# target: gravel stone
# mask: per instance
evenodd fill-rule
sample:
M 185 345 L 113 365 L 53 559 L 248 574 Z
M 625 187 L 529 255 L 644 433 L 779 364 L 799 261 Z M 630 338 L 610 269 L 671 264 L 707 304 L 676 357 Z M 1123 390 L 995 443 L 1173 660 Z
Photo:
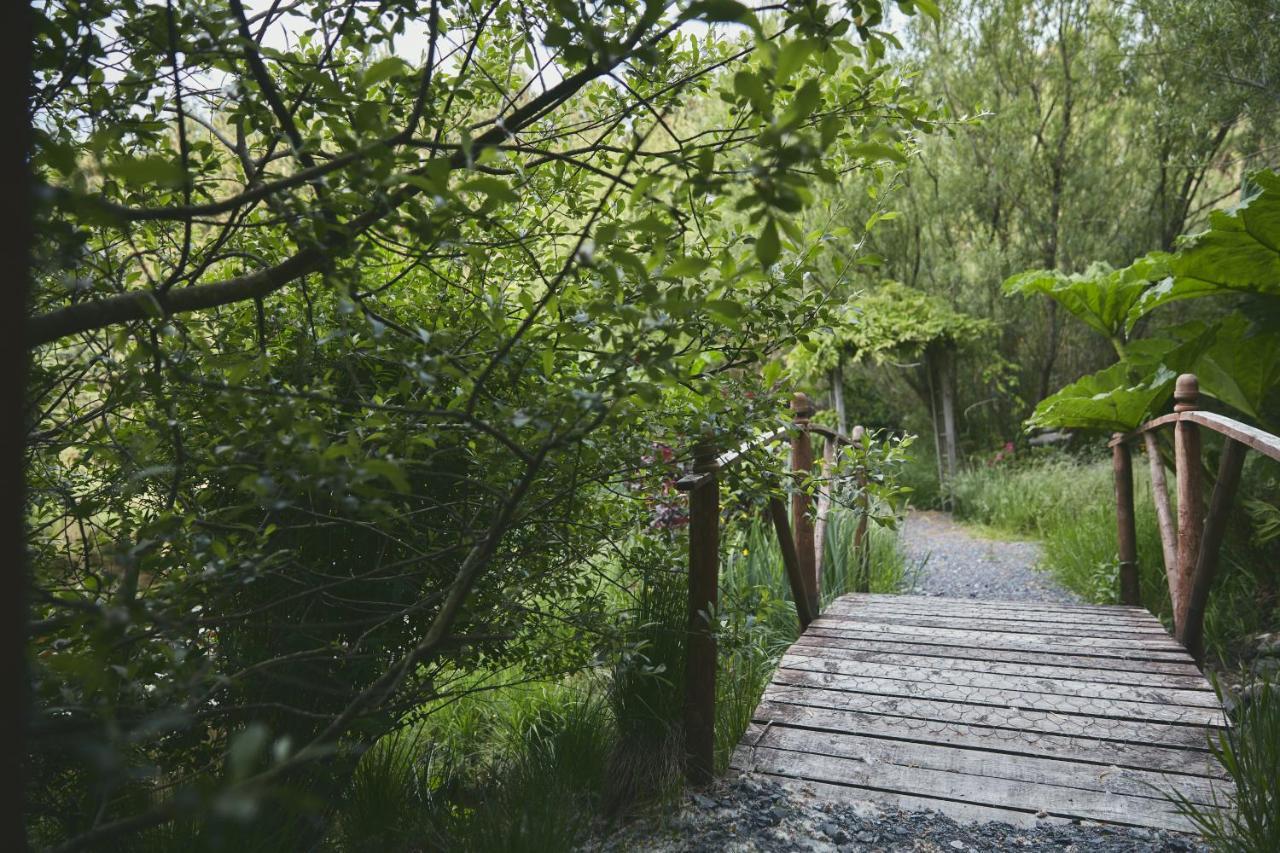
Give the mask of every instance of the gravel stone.
M 1051 853 L 1067 850 L 1095 853 L 1207 853 L 1208 849 L 1193 836 L 1166 831 L 1087 824 L 1040 822 L 1035 827 L 1017 827 L 1000 822 L 962 823 L 936 812 L 910 811 L 823 799 L 802 786 L 782 786 L 768 778 L 745 775 L 720 781 L 710 793 L 722 806 L 714 810 L 700 808 L 692 796 L 686 796 L 678 808 L 656 808 L 652 814 L 635 817 L 619 826 L 601 825 L 579 849 L 582 853 L 620 853 L 624 851 L 652 851 L 656 853 L 788 853 L 795 851 L 836 851 L 840 853 L 878 853 L 884 851 L 919 853 L 951 853 L 955 851 L 991 852 L 1012 850 Z M 768 815 L 763 827 L 758 817 Z
M 1079 598 L 1056 584 L 1049 575 L 1035 567 L 1041 556 L 1040 546 L 1033 542 L 983 539 L 953 520 L 949 514 L 935 511 L 913 511 L 906 517 L 902 538 L 909 565 L 908 571 L 909 595 L 1041 602 L 1063 604 L 1081 603 Z

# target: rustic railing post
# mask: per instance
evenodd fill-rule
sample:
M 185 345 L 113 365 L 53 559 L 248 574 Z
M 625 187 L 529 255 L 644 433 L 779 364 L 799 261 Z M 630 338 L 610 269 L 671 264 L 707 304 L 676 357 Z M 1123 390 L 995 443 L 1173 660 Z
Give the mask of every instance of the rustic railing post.
M 689 548 L 688 609 L 684 716 L 688 778 L 694 784 L 709 782 L 714 774 L 714 731 L 717 657 L 713 618 L 718 595 L 719 547 L 719 521 L 720 515 L 717 449 L 710 440 L 705 439 L 694 448 L 694 475 L 704 475 L 692 488 L 689 495 Z
M 1188 609 L 1191 598 L 1191 585 L 1203 538 L 1204 509 L 1200 435 L 1198 426 L 1186 420 L 1179 420 L 1175 425 L 1175 468 L 1177 503 L 1177 551 L 1176 594 L 1170 593 L 1174 603 L 1175 638 L 1186 647 L 1187 641 Z M 1182 374 L 1176 379 L 1174 411 L 1180 414 L 1196 410 L 1198 406 L 1198 379 L 1192 374 Z
M 768 514 L 774 526 L 779 543 L 785 569 L 795 605 L 800 626 L 802 632 L 807 629 L 817 615 L 811 607 L 811 601 L 807 584 L 800 566 L 785 506 L 779 497 L 770 497 L 768 508 Z
M 1181 640 L 1188 651 L 1198 663 L 1204 663 L 1203 624 L 1210 589 L 1217 571 L 1219 552 L 1226 533 L 1231 507 L 1240 479 L 1246 450 L 1245 446 L 1230 438 L 1224 438 L 1218 473 L 1213 487 L 1203 528 L 1203 536 L 1186 596 Z
M 860 492 L 857 499 L 858 517 L 854 540 L 854 553 L 857 560 L 857 592 L 870 593 L 870 544 L 868 536 L 870 500 L 866 490 L 868 480 L 866 467 L 860 464 L 855 470 L 855 483 Z M 866 432 L 865 427 L 858 425 L 853 428 L 850 439 L 860 448 Z
M 808 427 L 815 408 L 808 396 L 801 392 L 796 392 L 790 404 L 797 429 L 792 433 L 790 467 L 797 480 L 791 502 L 793 535 L 800 567 L 806 582 L 811 612 L 817 613 L 820 608 L 820 596 L 817 584 L 815 537 L 813 513 L 813 500 L 805 486 L 805 481 L 811 477 L 814 463 L 811 436 Z
M 1117 518 L 1117 544 L 1119 560 L 1120 601 L 1126 605 L 1138 605 L 1140 601 L 1138 576 L 1133 474 L 1130 447 L 1122 440 L 1122 434 L 1117 433 L 1112 437 L 1117 440 L 1113 450 L 1113 469 L 1115 481 L 1116 514 Z

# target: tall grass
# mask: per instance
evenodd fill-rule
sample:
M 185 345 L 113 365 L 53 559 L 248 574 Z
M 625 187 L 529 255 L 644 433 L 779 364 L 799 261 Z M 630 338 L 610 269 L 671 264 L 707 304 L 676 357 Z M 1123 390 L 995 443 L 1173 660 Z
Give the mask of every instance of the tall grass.
M 958 474 L 950 487 L 957 518 L 978 523 L 1003 533 L 1040 539 L 1043 544 L 1042 566 L 1065 587 L 1092 603 L 1117 603 L 1119 591 L 1113 475 L 1109 462 L 1080 461 L 1061 454 L 1050 454 L 1014 465 L 974 468 Z M 1230 540 L 1222 555 L 1222 568 L 1210 598 L 1205 620 L 1206 647 L 1221 660 L 1230 656 L 1248 637 L 1268 627 L 1268 614 L 1256 600 L 1262 568 L 1243 556 Z M 1159 532 L 1146 466 L 1135 466 L 1135 515 L 1138 552 L 1140 593 L 1143 605 L 1171 625 L 1171 610 Z
M 1214 850 L 1235 853 L 1272 853 L 1280 849 L 1280 684 L 1259 681 L 1250 688 L 1246 700 L 1238 705 L 1232 727 L 1224 730 L 1210 742 L 1210 749 L 1228 773 L 1234 785 L 1234 799 L 1219 803 L 1220 808 L 1209 808 L 1193 803 L 1176 791 L 1170 797 L 1178 810 L 1192 821 Z
M 724 560 L 721 579 L 722 600 L 721 663 L 717 687 L 717 758 L 721 767 L 727 765 L 733 749 L 740 739 L 781 654 L 799 636 L 799 625 L 780 550 L 771 526 L 758 519 L 742 523 Z M 860 568 L 853 542 L 858 516 L 852 511 L 836 509 L 829 514 L 822 578 L 822 604 L 856 589 Z M 896 531 L 872 525 L 868 532 L 870 587 L 873 592 L 895 592 L 902 588 L 907 562 Z
M 488 680 L 468 674 L 477 691 L 439 707 L 424 707 L 422 720 L 380 740 L 362 757 L 333 819 L 332 846 L 341 851 L 385 851 L 433 849 L 561 851 L 570 848 L 599 809 L 615 731 L 607 700 L 592 677 L 576 677 L 561 683 L 523 683 L 518 670 L 507 670 Z

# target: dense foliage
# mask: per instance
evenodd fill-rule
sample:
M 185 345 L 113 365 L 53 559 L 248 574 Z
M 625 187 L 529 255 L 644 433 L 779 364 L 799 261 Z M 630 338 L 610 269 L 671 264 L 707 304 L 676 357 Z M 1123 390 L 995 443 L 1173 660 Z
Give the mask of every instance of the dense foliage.
M 1263 171 L 1252 178 L 1256 190 L 1231 211 L 1214 211 L 1206 231 L 1187 237 L 1174 254 L 1152 253 L 1117 271 L 1100 262 L 1082 274 L 1069 276 L 1053 270 L 1028 272 L 1009 278 L 1004 287 L 1011 294 L 1048 296 L 1095 331 L 1107 337 L 1120 360 L 1110 367 L 1081 379 L 1040 402 L 1031 423 L 1044 426 L 1093 427 L 1126 430 L 1167 409 L 1177 374 L 1191 371 L 1199 376 L 1201 389 L 1230 408 L 1272 430 L 1280 429 L 1280 236 L 1280 176 Z M 1155 333 L 1136 338 L 1134 328 L 1160 307 L 1183 300 L 1207 297 L 1225 300 L 1225 306 L 1187 323 L 1159 328 Z
M 1204 230 L 1213 209 L 1238 200 L 1246 174 L 1276 164 L 1274 140 L 1280 109 L 1280 55 L 1276 4 L 1260 0 L 1228 0 L 1208 6 L 1183 0 L 1144 0 L 1120 5 L 1081 0 L 967 0 L 949 5 L 938 27 L 915 22 L 905 29 L 904 42 L 924 92 L 937 97 L 960 125 L 953 135 L 932 135 L 902 175 L 899 189 L 885 202 L 879 187 L 863 185 L 856 177 L 820 211 L 849 229 L 850 282 L 869 292 L 887 278 L 944 299 L 953 309 L 996 322 L 1000 328 L 957 362 L 956 406 L 962 450 L 986 453 L 1023 434 L 1023 423 L 1039 401 L 1064 385 L 1114 362 L 1114 349 L 1049 299 L 1005 299 L 1000 284 L 1009 276 L 1035 268 L 1082 275 L 1097 261 L 1120 269 L 1150 251 L 1174 251 L 1178 235 Z M 844 374 L 851 420 L 875 419 L 923 431 L 930 427 L 915 391 L 894 371 L 854 368 Z M 1178 303 L 1146 323 L 1146 327 L 1181 324 L 1211 310 L 1204 304 Z
M 780 366 L 749 370 L 826 318 L 832 295 L 809 275 L 825 232 L 798 225 L 815 186 L 852 172 L 885 185 L 937 118 L 882 59 L 889 44 L 879 1 L 778 5 L 759 17 L 732 0 L 672 3 L 362 2 L 274 4 L 38 2 L 34 165 L 41 188 L 36 292 L 29 327 L 35 365 L 28 415 L 34 612 L 30 633 L 36 703 L 30 833 L 38 845 L 161 844 L 314 846 L 367 745 L 486 685 L 473 674 L 518 665 L 529 680 L 579 670 L 631 642 L 609 590 L 631 581 L 619 547 L 638 527 L 672 524 L 662 483 L 698 434 L 736 442 L 744 431 L 779 417 Z

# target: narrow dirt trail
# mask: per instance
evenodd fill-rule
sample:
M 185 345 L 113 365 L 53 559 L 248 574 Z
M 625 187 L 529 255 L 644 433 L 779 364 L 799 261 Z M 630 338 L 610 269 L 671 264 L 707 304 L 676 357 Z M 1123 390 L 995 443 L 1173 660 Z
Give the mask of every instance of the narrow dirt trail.
M 912 511 L 907 517 L 902 534 L 902 542 L 908 559 L 907 594 L 924 596 L 1029 601 L 1063 604 L 1081 603 L 1076 595 L 1062 588 L 1046 573 L 1035 567 L 1040 555 L 1040 546 L 1036 542 L 989 539 L 978 536 L 956 521 L 947 513 L 935 511 Z

